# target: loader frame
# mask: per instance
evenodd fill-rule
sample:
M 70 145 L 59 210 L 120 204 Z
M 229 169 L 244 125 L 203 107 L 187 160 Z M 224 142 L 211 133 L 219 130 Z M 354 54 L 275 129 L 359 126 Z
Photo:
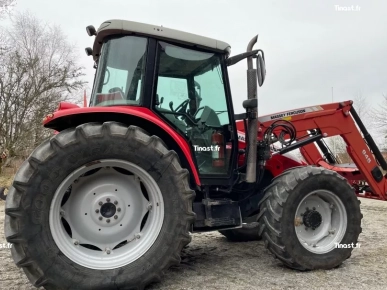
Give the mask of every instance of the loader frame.
M 321 105 L 312 107 L 302 108 L 290 111 L 282 112 L 271 115 L 259 117 L 258 121 L 259 125 L 258 134 L 258 138 L 263 138 L 262 133 L 276 121 L 281 120 L 289 121 L 295 127 L 297 134 L 296 142 L 273 153 L 273 155 L 285 153 L 295 149 L 299 149 L 307 164 L 323 167 L 336 172 L 348 180 L 354 188 L 357 195 L 361 197 L 383 200 L 387 200 L 387 177 L 385 171 L 387 171 L 387 164 L 375 142 L 365 127 L 353 106 L 353 101 L 341 102 Z M 340 135 L 346 144 L 346 151 L 355 164 L 342 164 L 338 163 L 335 157 L 325 142 L 323 138 Z M 243 128 L 243 124 L 238 121 L 237 126 L 238 130 Z M 273 132 L 278 136 L 281 134 L 280 129 Z

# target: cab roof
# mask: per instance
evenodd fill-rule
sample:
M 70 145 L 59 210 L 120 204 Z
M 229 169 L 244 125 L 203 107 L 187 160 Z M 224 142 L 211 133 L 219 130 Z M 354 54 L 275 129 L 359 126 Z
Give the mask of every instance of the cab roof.
M 94 60 L 98 59 L 103 41 L 105 37 L 113 35 L 141 35 L 154 37 L 163 40 L 171 41 L 209 50 L 230 54 L 231 47 L 228 43 L 210 38 L 165 27 L 124 20 L 112 19 L 114 20 L 108 20 L 102 23 L 98 29 L 93 48 L 93 56 Z

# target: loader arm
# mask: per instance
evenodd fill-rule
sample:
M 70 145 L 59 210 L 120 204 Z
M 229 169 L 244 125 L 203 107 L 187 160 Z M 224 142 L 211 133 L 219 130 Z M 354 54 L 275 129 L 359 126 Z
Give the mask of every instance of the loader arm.
M 387 164 L 371 136 L 367 131 L 352 105 L 352 100 L 343 102 L 328 104 L 294 110 L 261 117 L 258 119 L 259 125 L 258 137 L 262 137 L 265 130 L 271 126 L 274 122 L 282 119 L 291 122 L 296 129 L 297 139 L 290 147 L 298 148 L 308 164 L 320 166 L 335 171 L 347 179 L 355 188 L 358 195 L 365 197 L 383 200 L 387 200 L 387 180 L 386 176 Z M 346 144 L 346 149 L 354 164 L 338 164 L 334 157 L 325 143 L 322 138 L 333 136 L 341 136 Z M 281 129 L 272 131 L 279 137 Z M 363 181 L 367 182 L 367 186 L 361 187 Z M 365 193 L 361 194 L 365 189 Z

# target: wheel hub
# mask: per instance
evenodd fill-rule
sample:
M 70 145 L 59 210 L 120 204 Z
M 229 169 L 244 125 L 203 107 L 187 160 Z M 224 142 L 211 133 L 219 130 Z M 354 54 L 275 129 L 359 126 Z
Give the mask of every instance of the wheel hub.
M 101 226 L 105 228 L 108 227 L 115 230 L 117 232 L 109 234 L 118 234 L 122 229 L 121 224 L 128 224 L 130 219 L 132 219 L 133 210 L 129 211 L 131 202 L 128 200 L 126 200 L 121 196 L 115 192 L 116 187 L 117 187 L 118 191 L 116 192 L 123 192 L 125 188 L 121 187 L 114 186 L 110 188 L 106 187 L 101 187 L 98 189 L 92 189 L 93 193 L 89 192 L 89 195 L 96 193 L 96 197 L 95 197 L 90 204 L 87 199 L 82 205 L 90 212 L 92 222 L 94 222 L 88 226 L 94 227 L 95 226 L 99 229 Z M 88 218 L 85 215 L 84 218 Z
M 336 243 L 340 243 L 345 233 L 347 225 L 347 216 L 345 206 L 338 196 L 333 192 L 324 189 L 320 189 L 309 193 L 301 200 L 297 208 L 294 221 L 295 232 L 301 245 L 309 251 L 316 254 L 322 254 L 327 253 L 334 249 Z
M 106 218 L 110 218 L 114 216 L 116 212 L 116 207 L 113 203 L 109 202 L 102 205 L 100 210 L 102 217 Z
M 314 210 L 308 210 L 304 213 L 303 218 L 303 222 L 306 227 L 311 228 L 314 230 L 320 226 L 322 222 L 322 217 L 320 213 L 318 211 Z

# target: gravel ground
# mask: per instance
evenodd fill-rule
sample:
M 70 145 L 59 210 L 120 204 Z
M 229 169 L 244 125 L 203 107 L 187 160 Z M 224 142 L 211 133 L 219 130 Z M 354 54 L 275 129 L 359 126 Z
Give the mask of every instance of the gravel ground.
M 243 290 L 250 289 L 298 289 L 308 288 L 317 289 L 387 289 L 387 277 L 383 270 L 387 262 L 387 253 L 386 246 L 387 231 L 385 227 L 387 223 L 387 202 L 362 199 L 363 223 L 362 222 L 363 232 L 360 236 L 359 242 L 361 247 L 353 251 L 352 257 L 339 268 L 327 271 L 299 272 L 285 268 L 266 251 L 262 242 L 236 243 L 227 242 L 225 238 L 216 232 L 195 234 L 192 243 L 182 252 L 182 262 L 180 266 L 170 269 L 163 278 L 162 282 L 149 287 L 148 290 L 161 289 L 165 290 L 198 289 L 223 289 Z M 29 284 L 23 272 L 14 265 L 9 249 L 0 249 L 0 290 L 29 290 L 36 289 Z M 4 202 L 0 201 L 0 244 L 5 242 L 3 230 L 4 216 Z

